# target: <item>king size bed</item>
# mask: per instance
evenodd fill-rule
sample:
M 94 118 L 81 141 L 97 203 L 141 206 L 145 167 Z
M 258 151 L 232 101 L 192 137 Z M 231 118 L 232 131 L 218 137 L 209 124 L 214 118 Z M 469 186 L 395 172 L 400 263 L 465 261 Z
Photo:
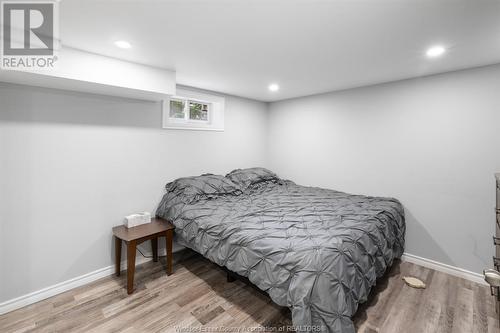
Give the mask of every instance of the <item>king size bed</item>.
M 290 181 L 281 179 L 270 171 L 262 168 L 236 169 L 225 177 L 215 175 L 181 178 L 166 185 L 167 191 L 160 204 L 156 215 L 173 221 L 179 243 L 194 250 L 215 263 L 247 278 L 260 289 L 268 293 L 274 303 L 291 308 L 293 325 L 298 329 L 331 332 L 355 332 L 352 318 L 359 304 L 366 301 L 371 288 L 393 262 L 403 254 L 404 246 L 405 224 L 403 206 L 395 199 L 354 195 L 327 189 L 300 186 Z

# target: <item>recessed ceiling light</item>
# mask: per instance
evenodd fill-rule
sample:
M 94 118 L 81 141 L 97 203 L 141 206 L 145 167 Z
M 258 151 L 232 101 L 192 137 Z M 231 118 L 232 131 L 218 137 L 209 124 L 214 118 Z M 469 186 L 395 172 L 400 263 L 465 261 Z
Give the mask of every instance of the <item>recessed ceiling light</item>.
M 279 85 L 274 83 L 272 84 L 270 84 L 268 88 L 270 91 L 275 92 L 279 90 Z
M 127 49 L 131 48 L 131 44 L 128 42 L 123 40 L 119 40 L 114 42 L 115 46 L 116 46 L 123 49 Z
M 446 49 L 442 46 L 434 46 L 430 48 L 429 48 L 426 53 L 427 57 L 432 58 L 438 57 L 442 55 L 446 52 Z

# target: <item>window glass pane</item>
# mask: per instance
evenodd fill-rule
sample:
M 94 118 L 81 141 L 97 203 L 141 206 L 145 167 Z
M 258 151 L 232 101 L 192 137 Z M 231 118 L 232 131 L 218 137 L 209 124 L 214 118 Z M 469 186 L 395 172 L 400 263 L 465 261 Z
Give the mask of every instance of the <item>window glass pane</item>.
M 189 101 L 189 116 L 191 120 L 195 120 L 208 121 L 208 104 L 202 103 L 201 102 Z
M 172 99 L 171 101 L 170 99 L 170 118 L 177 118 L 184 119 L 185 115 L 184 109 L 185 103 L 185 101 L 181 100 L 176 100 Z

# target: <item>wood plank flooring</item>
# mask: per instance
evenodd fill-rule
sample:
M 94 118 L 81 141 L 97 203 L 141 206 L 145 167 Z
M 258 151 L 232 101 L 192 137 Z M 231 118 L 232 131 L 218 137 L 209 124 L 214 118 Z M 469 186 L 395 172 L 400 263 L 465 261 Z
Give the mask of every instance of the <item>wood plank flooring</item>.
M 138 267 L 136 273 L 136 291 L 129 297 L 126 292 L 124 274 L 120 278 L 109 277 L 4 315 L 0 316 L 0 332 L 125 332 L 129 333 L 144 332 L 180 332 L 177 327 L 267 327 L 268 331 L 278 332 L 279 328 L 291 324 L 290 311 L 272 303 L 269 297 L 242 281 L 228 283 L 222 269 L 189 250 L 175 254 L 174 274 L 167 278 L 165 272 L 165 262 L 157 263 L 149 262 Z M 359 332 L 369 333 L 432 332 L 500 332 L 494 304 L 488 288 L 459 278 L 408 263 L 397 262 L 372 291 L 369 301 L 361 306 L 353 319 Z M 428 285 L 426 290 L 413 289 L 405 285 L 401 278 L 404 274 L 421 278 Z M 188 332 L 201 332 L 201 330 L 193 330 Z

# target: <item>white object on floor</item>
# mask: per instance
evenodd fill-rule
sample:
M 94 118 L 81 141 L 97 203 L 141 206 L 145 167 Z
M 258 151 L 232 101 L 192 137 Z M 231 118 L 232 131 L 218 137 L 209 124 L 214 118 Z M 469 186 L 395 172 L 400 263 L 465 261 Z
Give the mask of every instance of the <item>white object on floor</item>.
M 426 286 L 424 282 L 414 277 L 405 276 L 401 279 L 403 279 L 407 285 L 413 288 L 424 289 L 426 288 Z
M 497 271 L 492 269 L 487 269 L 483 271 L 485 281 L 491 286 L 496 287 L 500 287 L 500 272 Z
M 133 214 L 129 215 L 124 218 L 124 223 L 125 227 L 129 228 L 152 222 L 151 221 L 151 213 L 147 212 L 143 212 L 141 213 Z

